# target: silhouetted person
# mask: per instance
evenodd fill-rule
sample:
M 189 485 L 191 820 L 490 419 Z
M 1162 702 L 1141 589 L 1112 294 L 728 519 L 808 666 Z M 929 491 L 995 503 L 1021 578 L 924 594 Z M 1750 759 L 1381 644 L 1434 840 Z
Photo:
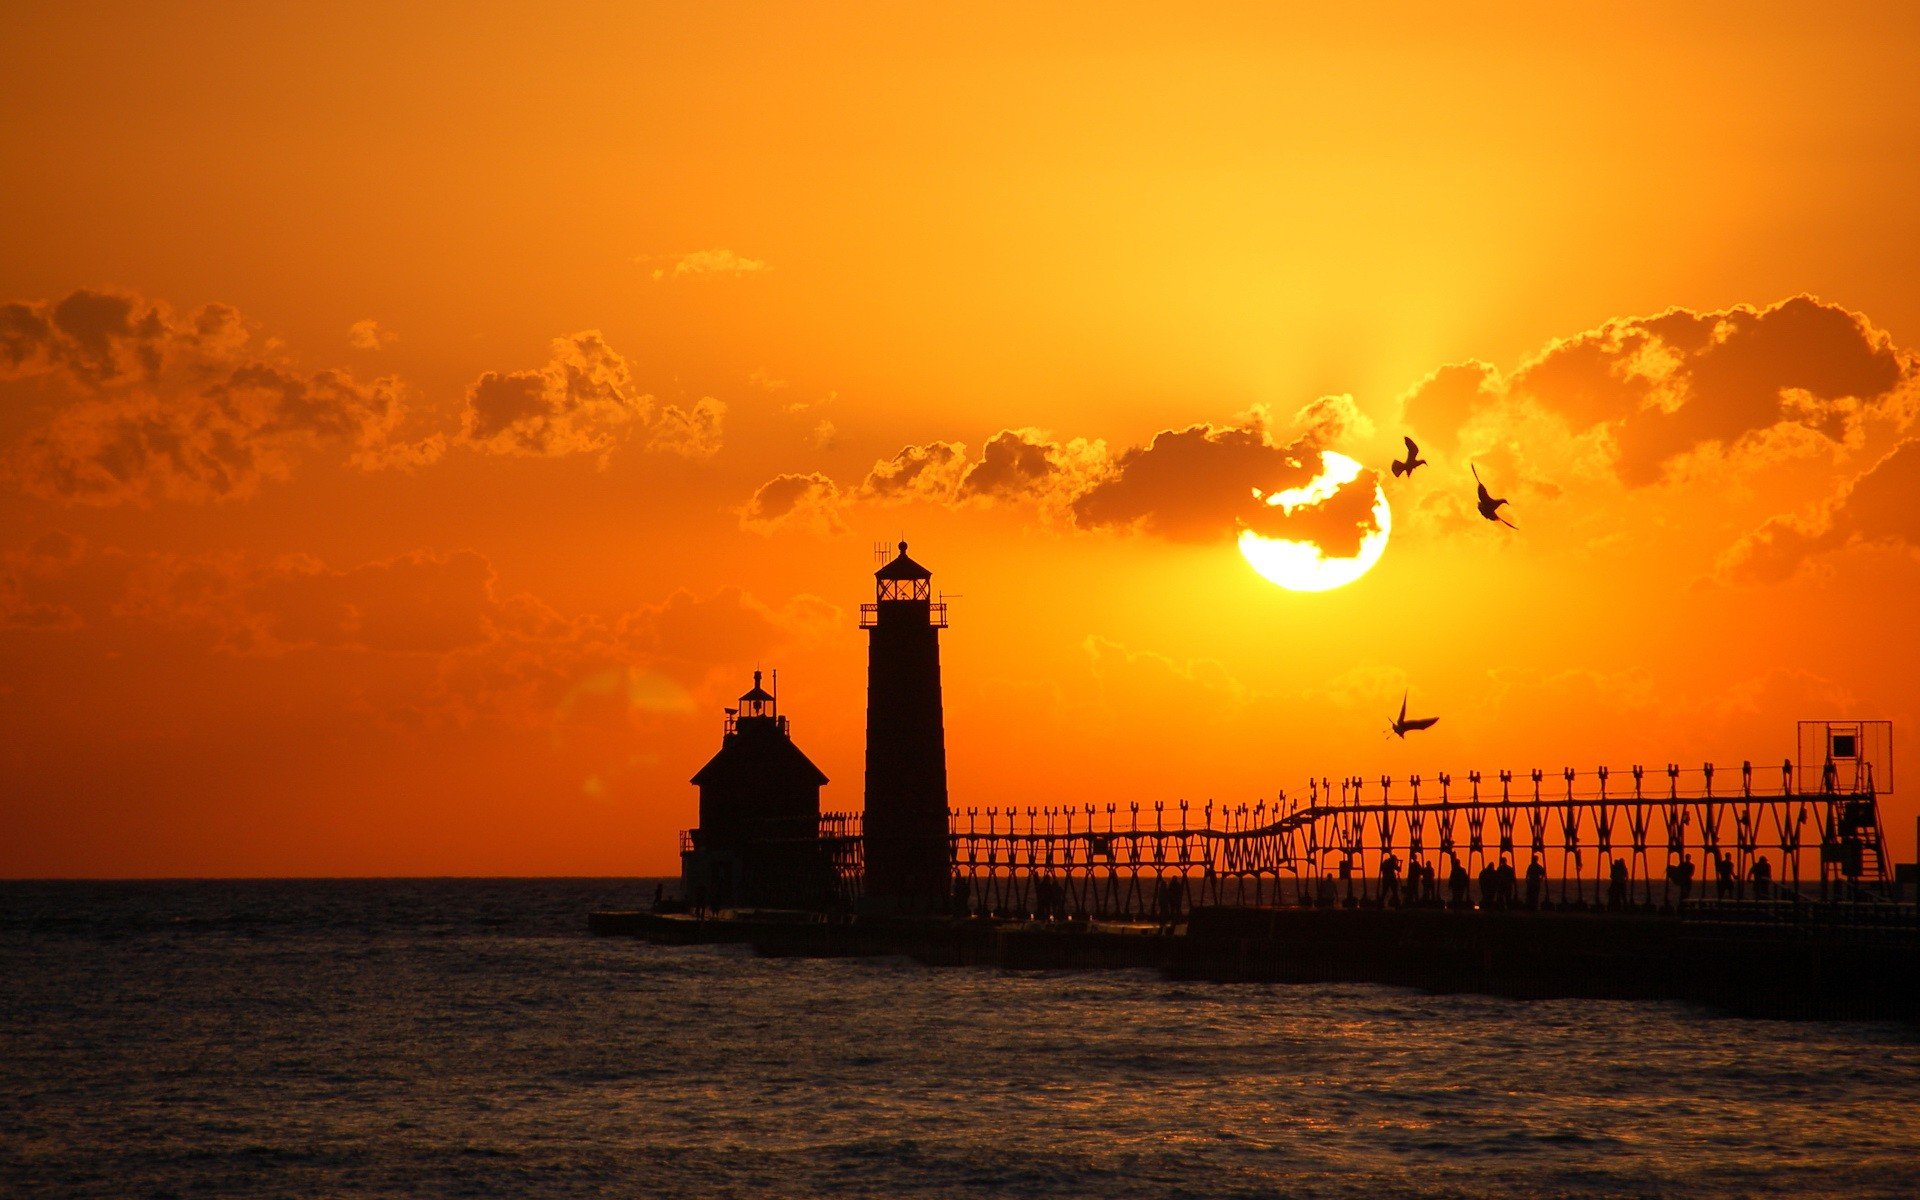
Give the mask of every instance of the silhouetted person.
M 1629 873 L 1627 865 L 1623 859 L 1614 858 L 1610 868 L 1607 906 L 1608 911 L 1621 912 L 1627 909 L 1629 897 Z
M 1763 900 L 1771 898 L 1772 867 L 1767 856 L 1761 855 L 1750 865 L 1749 878 L 1753 885 L 1755 898 Z
M 1478 478 L 1477 465 L 1472 467 L 1478 490 L 1477 505 L 1478 512 L 1484 519 L 1505 524 L 1511 528 L 1518 528 L 1512 522 L 1499 514 L 1498 510 L 1509 503 L 1507 499 L 1492 497 L 1483 483 Z
M 1355 907 L 1357 903 L 1352 886 L 1354 863 L 1352 854 L 1343 855 L 1338 870 L 1342 891 L 1344 895 L 1343 902 L 1346 907 Z
M 1464 865 L 1459 859 L 1456 853 L 1449 851 L 1449 870 L 1448 883 L 1452 906 L 1457 909 L 1469 908 L 1470 877 Z
M 1396 477 L 1404 475 L 1410 477 L 1416 468 L 1422 465 L 1427 465 L 1427 460 L 1420 458 L 1418 446 L 1410 436 L 1402 436 L 1406 449 L 1406 459 L 1402 461 L 1396 460 L 1391 463 L 1391 474 Z
M 1736 866 L 1730 852 L 1721 852 L 1716 861 L 1716 887 L 1717 899 L 1725 901 L 1732 898 L 1736 890 L 1737 876 Z
M 1546 870 L 1537 855 L 1532 858 L 1526 873 L 1526 901 L 1528 909 L 1537 911 L 1541 906 L 1547 878 Z
M 1390 851 L 1382 858 L 1380 870 L 1380 902 L 1383 906 L 1390 904 L 1397 908 L 1401 903 L 1400 872 L 1400 860 Z
M 1683 856 L 1683 861 L 1672 868 L 1672 878 L 1677 888 L 1679 901 L 1684 904 L 1690 897 L 1695 871 L 1695 866 L 1692 854 L 1688 853 Z
M 1513 864 L 1503 855 L 1495 871 L 1495 878 L 1498 907 L 1505 909 L 1513 906 L 1518 896 L 1517 876 Z

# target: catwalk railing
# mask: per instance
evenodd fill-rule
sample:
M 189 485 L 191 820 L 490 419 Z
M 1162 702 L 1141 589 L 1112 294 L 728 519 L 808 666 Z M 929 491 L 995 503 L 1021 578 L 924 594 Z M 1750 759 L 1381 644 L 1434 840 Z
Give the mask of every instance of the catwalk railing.
M 1303 795 L 1234 806 L 1152 803 L 966 807 L 950 812 L 954 909 L 981 914 L 1166 918 L 1194 904 L 1426 905 L 1670 909 L 1685 902 L 1764 902 L 1755 913 L 1820 903 L 1870 903 L 1888 874 L 1871 770 L 1826 768 L 1811 791 L 1789 761 L 1779 769 L 1682 767 L 1510 772 L 1311 780 Z M 846 892 L 858 892 L 859 817 L 841 813 L 823 821 Z

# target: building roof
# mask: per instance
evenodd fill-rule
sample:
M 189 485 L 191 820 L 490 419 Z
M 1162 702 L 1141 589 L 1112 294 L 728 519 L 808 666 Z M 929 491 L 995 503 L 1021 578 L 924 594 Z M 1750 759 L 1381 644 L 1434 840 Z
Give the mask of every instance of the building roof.
M 921 580 L 930 579 L 931 571 L 916 562 L 907 555 L 907 542 L 903 540 L 898 543 L 898 555 L 875 572 L 876 578 L 882 580 Z
M 721 749 L 689 781 L 699 787 L 724 786 L 734 783 L 747 783 L 760 786 L 777 786 L 782 784 L 825 785 L 829 778 L 783 733 L 769 729 L 757 736 L 738 734 L 725 737 Z

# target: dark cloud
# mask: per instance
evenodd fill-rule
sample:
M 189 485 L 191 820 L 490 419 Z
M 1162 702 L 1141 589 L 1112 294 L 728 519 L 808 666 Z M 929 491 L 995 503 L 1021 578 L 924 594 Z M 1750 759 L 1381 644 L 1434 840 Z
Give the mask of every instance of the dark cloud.
M 180 319 L 165 307 L 113 292 L 79 291 L 52 305 L 14 303 L 0 308 L 0 378 L 50 380 L 62 389 L 57 406 L 42 423 L 23 434 L 5 453 L 7 472 L 22 490 L 45 499 L 103 505 L 163 498 L 192 502 L 249 496 L 263 480 L 285 478 L 299 454 L 321 444 L 345 448 L 353 465 L 371 468 L 431 461 L 441 451 L 440 438 L 409 442 L 400 436 L 410 414 L 401 385 L 391 377 L 363 382 L 340 370 L 302 371 L 272 360 L 236 311 L 224 305 L 208 305 Z
M 1258 503 L 1240 520 L 1242 526 L 1263 536 L 1296 541 L 1313 541 L 1326 557 L 1350 558 L 1358 555 L 1363 539 L 1381 528 L 1374 511 L 1380 479 L 1375 471 L 1363 469 L 1357 477 L 1329 496 L 1298 505 L 1290 511 L 1281 506 Z
M 57 372 L 88 388 L 160 378 L 165 374 L 201 366 L 216 368 L 240 356 L 253 334 L 235 309 L 214 303 L 179 319 L 165 306 L 125 293 L 80 289 L 56 302 L 13 302 L 0 306 L 0 378 L 16 378 Z
M 962 477 L 957 494 L 960 499 L 1015 497 L 1028 497 L 1053 491 L 1059 483 L 1069 477 L 1069 467 L 1059 446 L 1045 435 L 1033 430 L 1003 430 L 987 441 L 981 457 Z
M 1129 448 L 1114 460 L 1112 473 L 1077 496 L 1070 507 L 1076 524 L 1083 528 L 1134 527 L 1176 541 L 1199 542 L 1234 536 L 1244 522 L 1263 516 L 1253 491 L 1278 491 L 1304 484 L 1319 471 L 1314 448 L 1304 442 L 1283 448 L 1272 445 L 1262 424 L 1220 427 L 1203 424 L 1158 433 L 1146 446 Z
M 553 457 L 584 453 L 599 455 L 603 462 L 627 435 L 639 432 L 646 447 L 692 458 L 709 458 L 720 449 L 725 404 L 709 396 L 688 407 L 656 406 L 654 397 L 636 387 L 631 361 L 610 347 L 597 329 L 553 340 L 548 363 L 536 370 L 484 373 L 469 387 L 462 425 L 463 440 L 477 449 L 498 454 Z
M 843 501 L 843 493 L 830 478 L 816 473 L 779 475 L 761 485 L 739 513 L 742 527 L 757 533 L 770 533 L 783 528 L 804 528 L 819 532 L 833 532 L 841 528 L 838 511 Z
M 483 374 L 469 389 L 463 424 L 464 437 L 475 447 L 495 453 L 541 456 L 610 452 L 629 425 L 644 423 L 652 411 L 654 398 L 637 390 L 628 360 L 608 346 L 598 330 L 589 330 L 553 341 L 548 363 L 539 370 Z
M 1709 445 L 1730 449 L 1751 437 L 1786 425 L 1835 441 L 1844 440 L 1870 406 L 1883 402 L 1914 375 L 1914 364 L 1860 314 L 1801 295 L 1765 308 L 1742 306 L 1701 314 L 1675 308 L 1656 317 L 1621 319 L 1554 344 L 1511 376 L 1507 391 L 1563 416 L 1577 430 L 1605 425 L 1612 433 L 1618 476 L 1632 487 L 1658 482 L 1676 459 Z

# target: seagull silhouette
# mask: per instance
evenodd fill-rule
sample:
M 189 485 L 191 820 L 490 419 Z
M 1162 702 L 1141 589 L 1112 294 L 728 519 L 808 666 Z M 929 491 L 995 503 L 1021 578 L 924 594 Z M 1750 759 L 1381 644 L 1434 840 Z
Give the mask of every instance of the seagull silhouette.
M 1477 467 L 1471 464 L 1478 489 L 1477 507 L 1479 514 L 1485 519 L 1505 524 L 1511 528 L 1518 528 L 1512 522 L 1499 514 L 1498 510 L 1509 502 L 1506 498 L 1493 498 L 1478 477 Z
M 1407 708 L 1407 695 L 1403 691 L 1403 702 L 1398 716 L 1390 726 L 1390 731 L 1404 740 L 1407 732 L 1423 730 L 1431 727 L 1438 721 L 1438 717 L 1410 719 L 1406 716 Z
M 1406 447 L 1406 458 L 1405 462 L 1396 460 L 1391 463 L 1391 472 L 1396 477 L 1403 475 L 1410 476 L 1418 466 L 1427 465 L 1427 461 L 1419 457 L 1419 448 L 1411 437 L 1402 436 Z

